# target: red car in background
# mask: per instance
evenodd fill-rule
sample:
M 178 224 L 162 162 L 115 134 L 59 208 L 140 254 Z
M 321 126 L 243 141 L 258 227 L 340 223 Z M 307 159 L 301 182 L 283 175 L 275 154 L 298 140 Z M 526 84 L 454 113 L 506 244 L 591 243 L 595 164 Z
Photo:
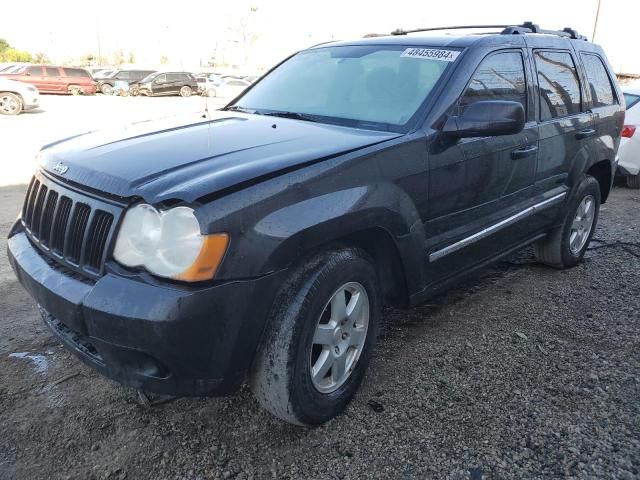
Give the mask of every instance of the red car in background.
M 46 65 L 28 65 L 14 73 L 4 75 L 0 74 L 3 78 L 7 78 L 24 82 L 36 86 L 40 93 L 50 93 L 71 94 L 75 95 L 84 94 L 89 94 L 91 95 L 96 93 L 96 84 L 87 70 L 79 68 L 65 67 Z

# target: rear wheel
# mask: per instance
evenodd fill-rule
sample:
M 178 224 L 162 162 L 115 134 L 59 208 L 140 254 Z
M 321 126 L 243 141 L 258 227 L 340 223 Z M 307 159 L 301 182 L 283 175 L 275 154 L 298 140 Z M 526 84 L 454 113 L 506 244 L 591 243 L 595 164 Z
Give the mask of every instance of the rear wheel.
M 21 98 L 19 95 L 9 92 L 0 92 L 0 114 L 7 115 L 16 115 L 20 113 L 23 109 L 23 103 Z
M 341 412 L 353 397 L 363 379 L 376 339 L 381 297 L 376 271 L 366 254 L 353 247 L 322 253 L 295 270 L 276 299 L 270 317 L 270 323 L 253 368 L 250 381 L 254 394 L 263 407 L 279 418 L 298 425 L 316 425 L 327 421 Z
M 103 84 L 101 87 L 101 92 L 106 95 L 111 95 L 113 91 L 113 87 L 111 85 L 107 84 Z
M 192 91 L 191 87 L 187 86 L 183 86 L 182 88 L 181 86 L 180 92 L 179 92 L 182 97 L 189 97 L 192 95 Z
M 630 175 L 626 177 L 626 182 L 628 187 L 631 188 L 636 189 L 640 189 L 640 174 L 636 174 L 638 175 Z
M 548 236 L 535 245 L 535 255 L 539 262 L 558 268 L 570 268 L 579 263 L 582 259 L 596 228 L 601 200 L 599 182 L 593 177 L 586 175 L 579 185 L 574 196 L 570 201 L 562 225 L 550 232 Z

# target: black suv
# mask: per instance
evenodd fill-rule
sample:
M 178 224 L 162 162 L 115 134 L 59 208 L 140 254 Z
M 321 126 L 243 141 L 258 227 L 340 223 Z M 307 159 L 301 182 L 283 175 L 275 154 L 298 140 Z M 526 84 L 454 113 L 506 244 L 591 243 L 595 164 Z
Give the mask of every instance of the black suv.
M 609 196 L 624 117 L 624 101 L 602 49 L 570 31 L 544 31 L 529 23 L 488 35 L 416 36 L 407 33 L 316 46 L 287 58 L 221 111 L 206 113 L 189 123 L 140 123 L 115 134 L 91 133 L 46 146 L 40 154 L 40 166 L 29 187 L 22 214 L 9 233 L 8 254 L 16 275 L 40 306 L 44 320 L 58 338 L 84 362 L 120 383 L 147 391 L 179 395 L 219 395 L 233 393 L 247 378 L 260 403 L 279 418 L 298 424 L 320 424 L 340 412 L 355 393 L 371 357 L 383 305 L 412 306 L 466 274 L 531 243 L 541 263 L 564 269 L 580 263 L 597 223 L 599 207 Z
M 194 93 L 198 93 L 198 84 L 196 80 L 190 73 L 182 72 L 157 72 L 149 75 L 136 84 L 132 86 L 134 95 L 139 94 L 149 96 L 178 95 L 185 97 L 189 97 Z
M 98 80 L 98 90 L 107 95 L 111 94 L 116 81 L 120 81 L 127 82 L 127 84 L 135 84 L 155 71 L 151 70 L 120 70 L 108 77 Z

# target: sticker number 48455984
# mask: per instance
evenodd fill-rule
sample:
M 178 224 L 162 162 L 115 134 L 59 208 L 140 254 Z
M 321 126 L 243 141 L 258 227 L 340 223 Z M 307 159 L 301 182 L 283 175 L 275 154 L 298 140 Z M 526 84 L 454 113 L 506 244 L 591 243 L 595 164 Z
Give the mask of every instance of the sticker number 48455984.
M 452 62 L 456 59 L 460 52 L 459 51 L 442 49 L 424 48 L 417 48 L 408 48 L 401 53 L 401 57 L 419 58 L 424 59 Z

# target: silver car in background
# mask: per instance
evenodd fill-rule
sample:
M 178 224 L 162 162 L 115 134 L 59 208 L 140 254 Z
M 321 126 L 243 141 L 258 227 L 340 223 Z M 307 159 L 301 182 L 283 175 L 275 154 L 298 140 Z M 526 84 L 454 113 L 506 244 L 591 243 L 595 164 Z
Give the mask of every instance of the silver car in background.
M 0 115 L 16 115 L 26 110 L 31 110 L 40 107 L 40 99 L 39 92 L 36 87 L 26 83 L 8 79 L 0 78 Z

